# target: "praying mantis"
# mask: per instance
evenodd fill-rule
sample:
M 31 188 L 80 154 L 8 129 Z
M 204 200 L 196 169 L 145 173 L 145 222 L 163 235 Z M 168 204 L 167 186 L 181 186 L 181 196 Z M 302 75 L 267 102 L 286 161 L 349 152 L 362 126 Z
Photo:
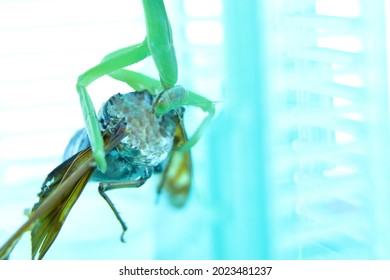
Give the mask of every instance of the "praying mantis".
M 68 158 L 48 175 L 39 194 L 39 202 L 35 204 L 30 213 L 28 219 L 0 249 L 0 259 L 7 259 L 25 231 L 31 231 L 32 259 L 38 254 L 38 259 L 42 259 L 56 238 L 69 212 L 90 179 L 105 181 L 99 184 L 99 192 L 109 205 L 123 228 L 122 239 L 127 227 L 105 192 L 120 188 L 140 187 L 155 172 L 162 172 L 162 179 L 157 189 L 160 193 L 164 188 L 172 197 L 180 196 L 179 202 L 173 200 L 173 205 L 182 206 L 189 191 L 192 172 L 190 150 L 198 141 L 214 116 L 215 110 L 213 102 L 177 84 L 178 68 L 170 24 L 165 8 L 163 0 L 142 0 L 146 25 L 146 37 L 143 42 L 117 50 L 105 56 L 99 64 L 80 75 L 77 81 L 76 88 L 79 97 L 85 125 L 85 130 L 77 135 L 85 145 L 76 146 L 75 154 Z M 105 75 L 129 85 L 136 92 L 111 97 L 97 115 L 87 88 L 92 82 Z M 187 138 L 183 123 L 184 106 L 195 106 L 208 113 L 191 137 Z M 125 68 L 151 56 L 159 75 L 159 80 Z M 134 131 L 135 125 L 139 129 L 147 131 L 142 142 Z M 145 144 L 158 143 L 143 150 Z M 153 156 L 144 150 L 153 150 Z M 147 132 L 151 129 L 158 133 Z M 134 118 L 138 114 L 139 118 Z

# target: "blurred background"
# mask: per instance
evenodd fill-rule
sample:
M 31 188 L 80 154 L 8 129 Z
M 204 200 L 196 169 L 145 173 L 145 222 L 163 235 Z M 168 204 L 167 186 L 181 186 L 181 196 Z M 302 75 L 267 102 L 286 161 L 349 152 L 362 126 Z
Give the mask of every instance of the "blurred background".
M 89 183 L 70 214 L 60 234 L 45 259 L 390 259 L 390 235 L 389 108 L 387 42 L 388 0 L 280 0 L 270 1 L 198 0 L 166 1 L 167 12 L 171 21 L 179 65 L 179 83 L 216 102 L 217 115 L 200 142 L 193 148 L 194 184 L 188 204 L 183 209 L 174 209 L 163 197 L 156 203 L 157 176 L 139 189 L 118 190 L 108 193 L 129 227 L 124 244 L 120 242 L 121 227 L 97 190 L 98 183 Z M 84 126 L 75 85 L 78 75 L 95 65 L 108 53 L 120 48 L 141 42 L 145 35 L 141 0 L 68 0 L 0 0 L 0 244 L 4 243 L 25 220 L 24 210 L 33 206 L 45 176 L 61 162 L 64 149 L 73 133 Z M 87 88 L 97 108 L 114 93 L 132 91 L 126 86 L 105 76 Z M 29 233 L 25 235 L 10 257 L 14 259 L 30 259 Z M 203 113 L 191 107 L 186 114 L 186 126 L 192 132 L 202 119 Z M 130 68 L 157 77 L 152 61 L 148 59 Z

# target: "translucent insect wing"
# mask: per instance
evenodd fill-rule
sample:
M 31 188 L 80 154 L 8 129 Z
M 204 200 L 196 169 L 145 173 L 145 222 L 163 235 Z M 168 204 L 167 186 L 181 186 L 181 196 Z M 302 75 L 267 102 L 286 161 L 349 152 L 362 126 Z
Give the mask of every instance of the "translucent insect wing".
M 39 250 L 38 259 L 42 259 L 54 241 L 62 227 L 67 216 L 83 190 L 96 167 L 90 167 L 75 183 L 73 187 L 67 189 L 63 196 L 58 200 L 54 208 L 45 215 L 42 215 L 37 221 L 31 231 L 32 253 L 32 258 L 34 259 Z M 91 148 L 89 148 L 79 153 L 73 158 L 66 161 L 50 173 L 48 177 L 48 180 L 51 173 L 55 173 L 55 179 L 48 188 L 41 190 L 39 202 L 34 206 L 33 211 L 39 207 L 49 194 L 53 191 L 73 173 L 77 171 L 79 167 L 92 158 Z M 63 174 L 63 178 L 59 181 L 57 177 Z
M 92 151 L 89 147 L 67 160 L 58 167 L 52 171 L 46 179 L 43 188 L 40 194 L 40 200 L 34 207 L 26 224 L 34 222 L 31 233 L 32 247 L 32 258 L 34 259 L 39 250 L 39 259 L 42 259 L 56 238 L 68 214 L 80 195 L 96 167 L 93 163 Z M 107 135 L 104 137 L 105 143 L 105 151 L 106 153 L 119 144 L 121 140 L 126 134 L 124 123 L 119 123 L 115 134 L 111 136 Z M 35 221 L 31 216 L 36 216 Z M 48 187 L 46 184 L 50 184 Z
M 181 146 L 186 142 L 187 138 L 185 130 L 181 122 L 178 122 L 175 132 L 174 148 L 169 157 L 168 162 L 163 172 L 162 178 L 158 187 L 158 192 L 160 192 L 164 189 L 168 193 L 170 202 L 173 205 L 177 207 L 182 207 L 185 203 L 188 197 L 191 185 L 192 177 L 192 163 L 190 151 L 182 152 L 175 150 L 175 147 Z

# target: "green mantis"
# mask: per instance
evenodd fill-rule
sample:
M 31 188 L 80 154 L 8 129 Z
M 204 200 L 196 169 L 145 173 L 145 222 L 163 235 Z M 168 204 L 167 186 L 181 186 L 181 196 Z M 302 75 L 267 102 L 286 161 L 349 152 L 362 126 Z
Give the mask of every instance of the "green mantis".
M 101 63 L 79 76 L 76 88 L 79 95 L 88 141 L 87 146 L 79 147 L 75 154 L 68 158 L 48 175 L 42 186 L 38 202 L 34 206 L 27 220 L 0 249 L 0 259 L 7 259 L 24 232 L 31 231 L 32 257 L 42 259 L 57 237 L 67 216 L 89 180 L 100 180 L 99 192 L 113 211 L 123 230 L 122 239 L 127 227 L 113 204 L 107 195 L 106 191 L 122 188 L 138 188 L 154 173 L 162 172 L 162 178 L 157 188 L 158 193 L 165 189 L 170 196 L 171 203 L 176 206 L 182 206 L 187 198 L 191 184 L 192 168 L 190 149 L 197 142 L 215 114 L 214 104 L 207 99 L 176 84 L 178 76 L 178 69 L 169 20 L 166 13 L 163 0 L 143 0 L 147 31 L 146 39 L 141 43 L 115 51 L 105 56 Z M 137 92 L 112 96 L 101 109 L 102 115 L 98 118 L 87 90 L 88 85 L 105 74 L 115 79 L 126 83 Z M 153 164 L 140 153 L 142 144 L 135 147 L 130 140 L 138 137 L 133 129 L 140 126 L 144 129 L 152 129 L 163 134 L 152 148 L 157 155 L 158 160 Z M 183 106 L 197 106 L 208 114 L 191 137 L 187 138 L 182 119 L 184 111 Z M 152 57 L 160 77 L 160 81 L 125 68 L 150 56 Z M 140 144 L 154 143 L 151 136 Z M 163 137 L 171 144 L 161 146 Z M 139 116 L 143 123 L 138 122 L 134 116 Z M 116 120 L 117 115 L 123 116 Z
M 147 36 L 145 40 L 138 44 L 118 50 L 105 56 L 101 63 L 79 76 L 76 87 L 80 98 L 80 102 L 84 118 L 85 124 L 91 144 L 94 158 L 100 171 L 104 173 L 107 169 L 107 165 L 105 157 L 103 140 L 97 119 L 95 110 L 87 90 L 87 86 L 97 79 L 105 75 L 109 75 L 113 78 L 126 83 L 133 88 L 138 91 L 147 89 L 150 93 L 159 94 L 159 97 L 153 105 L 156 113 L 162 115 L 180 106 L 186 105 L 199 107 L 208 114 L 194 134 L 180 149 L 183 151 L 187 150 L 196 144 L 205 129 L 215 114 L 215 110 L 212 102 L 203 97 L 185 89 L 180 86 L 175 86 L 178 78 L 178 69 L 170 24 L 165 9 L 164 4 L 162 0 L 142 0 L 145 15 Z M 131 71 L 124 68 L 140 61 L 148 57 L 152 56 L 154 62 L 160 77 L 160 81 L 155 80 L 142 74 Z

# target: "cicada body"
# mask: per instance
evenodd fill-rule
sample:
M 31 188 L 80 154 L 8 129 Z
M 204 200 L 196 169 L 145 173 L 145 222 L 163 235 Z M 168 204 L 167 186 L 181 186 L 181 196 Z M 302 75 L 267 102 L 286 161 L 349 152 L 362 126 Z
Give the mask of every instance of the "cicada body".
M 101 131 L 104 136 L 107 164 L 107 170 L 104 174 L 96 168 L 86 130 L 79 130 L 72 138 L 65 151 L 65 161 L 49 173 L 42 186 L 38 202 L 34 206 L 26 222 L 9 240 L 0 250 L 0 258 L 7 258 L 24 232 L 31 230 L 32 252 L 33 260 L 38 253 L 38 259 L 42 259 L 53 243 L 59 233 L 64 222 L 71 209 L 81 194 L 88 181 L 98 181 L 100 193 L 110 206 L 122 226 L 123 233 L 128 229 L 113 204 L 105 192 L 116 188 L 139 187 L 155 173 L 162 173 L 162 178 L 158 188 L 158 193 L 165 189 L 169 193 L 173 205 L 182 207 L 187 197 L 190 189 L 191 179 L 191 160 L 190 151 L 184 152 L 175 151 L 177 147 L 187 140 L 182 121 L 182 116 L 184 109 L 175 110 L 158 117 L 152 112 L 153 97 L 148 91 L 114 95 L 103 105 L 99 113 L 99 122 Z

